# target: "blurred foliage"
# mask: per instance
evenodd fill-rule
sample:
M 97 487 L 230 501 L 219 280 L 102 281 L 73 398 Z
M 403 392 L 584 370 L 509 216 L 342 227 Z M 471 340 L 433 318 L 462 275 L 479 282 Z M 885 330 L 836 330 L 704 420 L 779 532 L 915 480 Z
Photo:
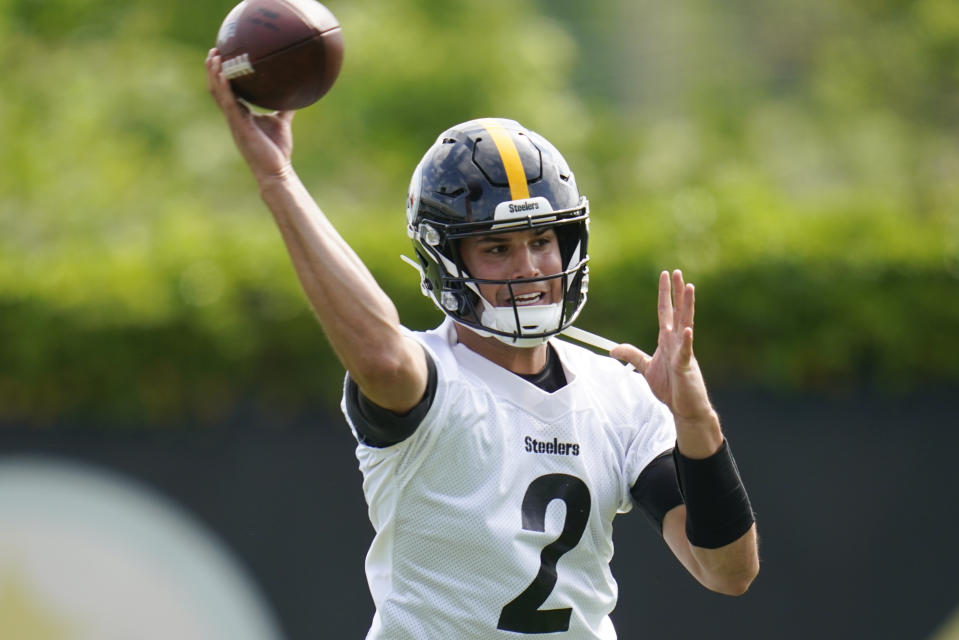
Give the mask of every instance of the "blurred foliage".
M 296 116 L 296 168 L 330 217 L 369 265 L 411 328 L 426 328 L 440 321 L 397 254 L 408 251 L 402 219 L 409 172 L 436 135 L 450 124 L 485 115 L 513 117 L 550 138 L 566 154 L 593 209 L 591 300 L 579 325 L 651 349 L 655 340 L 655 281 L 659 269 L 680 267 L 698 287 L 697 350 L 710 383 L 832 389 L 875 383 L 894 390 L 959 381 L 959 4 L 952 0 L 811 2 L 777 6 L 755 0 L 655 2 L 543 0 L 373 0 L 350 4 L 328 1 L 344 27 L 347 60 L 330 96 Z M 0 0 L 0 167 L 0 419 L 45 424 L 82 416 L 117 424 L 220 422 L 252 405 L 292 415 L 337 400 L 342 372 L 305 304 L 277 234 L 206 90 L 202 61 L 232 3 Z

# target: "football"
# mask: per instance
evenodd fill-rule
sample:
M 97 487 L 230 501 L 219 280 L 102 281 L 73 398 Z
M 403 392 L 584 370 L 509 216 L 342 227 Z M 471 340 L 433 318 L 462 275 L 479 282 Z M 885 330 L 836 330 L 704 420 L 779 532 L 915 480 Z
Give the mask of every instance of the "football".
M 301 109 L 314 103 L 326 94 L 335 82 L 342 64 L 344 48 L 341 28 L 336 18 L 326 7 L 314 0 L 243 0 L 228 13 L 218 32 L 216 45 L 222 60 L 222 69 L 237 96 L 259 107 L 277 110 Z

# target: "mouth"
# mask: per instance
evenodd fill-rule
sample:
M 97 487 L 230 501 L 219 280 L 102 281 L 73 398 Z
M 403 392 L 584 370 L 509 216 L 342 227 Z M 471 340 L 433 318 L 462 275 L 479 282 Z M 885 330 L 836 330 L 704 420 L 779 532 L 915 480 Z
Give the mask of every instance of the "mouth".
M 531 292 L 529 293 L 519 294 L 508 300 L 518 307 L 527 306 L 531 306 L 546 303 L 546 294 L 543 292 Z

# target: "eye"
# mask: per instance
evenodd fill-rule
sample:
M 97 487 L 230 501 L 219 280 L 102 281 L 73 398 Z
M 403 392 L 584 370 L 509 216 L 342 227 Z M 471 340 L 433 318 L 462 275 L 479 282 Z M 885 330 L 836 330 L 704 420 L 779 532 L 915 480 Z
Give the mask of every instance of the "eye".
M 549 235 L 544 235 L 538 237 L 533 240 L 532 245 L 537 248 L 543 248 L 549 246 L 553 241 L 553 237 Z

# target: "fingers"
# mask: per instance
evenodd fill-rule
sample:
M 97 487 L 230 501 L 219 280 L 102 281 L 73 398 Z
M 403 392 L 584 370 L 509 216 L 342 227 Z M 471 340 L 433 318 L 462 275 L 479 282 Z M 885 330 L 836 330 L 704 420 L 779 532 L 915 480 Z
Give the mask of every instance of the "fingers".
M 612 357 L 630 364 L 641 373 L 646 372 L 652 359 L 649 355 L 631 344 L 620 344 L 609 351 Z
M 674 317 L 674 327 L 679 324 L 682 314 L 684 303 L 684 299 L 685 287 L 681 270 L 676 269 L 671 273 L 672 282 Z
M 222 75 L 222 62 L 216 47 L 209 50 L 205 61 L 205 65 L 207 70 L 207 78 L 208 88 L 211 93 L 216 99 L 221 92 L 225 79 Z
M 693 329 L 690 327 L 685 327 L 683 331 L 678 360 L 678 364 L 683 367 L 688 366 L 692 359 L 693 353 Z
M 690 283 L 685 283 L 681 270 L 676 269 L 672 274 L 672 282 L 674 301 L 673 319 L 675 323 L 674 331 L 680 332 L 677 364 L 683 367 L 688 366 L 693 356 L 693 330 L 695 307 L 695 287 Z
M 218 105 L 228 117 L 238 115 L 244 116 L 249 113 L 249 109 L 235 96 L 229 81 L 222 72 L 222 60 L 217 49 L 213 48 L 209 50 L 206 60 L 207 80 L 209 91 Z
M 695 301 L 695 288 L 693 284 L 687 283 L 683 289 L 682 303 L 682 307 L 679 312 L 679 323 L 681 327 L 690 328 L 694 327 Z
M 658 314 L 660 329 L 670 331 L 679 327 L 693 327 L 695 304 L 695 296 L 694 285 L 684 282 L 682 271 L 677 269 L 671 273 L 664 271 L 660 274 L 658 298 Z
M 657 308 L 659 325 L 661 331 L 671 331 L 673 324 L 673 307 L 671 299 L 669 273 L 663 270 L 660 275 L 659 281 L 658 298 L 658 304 Z

